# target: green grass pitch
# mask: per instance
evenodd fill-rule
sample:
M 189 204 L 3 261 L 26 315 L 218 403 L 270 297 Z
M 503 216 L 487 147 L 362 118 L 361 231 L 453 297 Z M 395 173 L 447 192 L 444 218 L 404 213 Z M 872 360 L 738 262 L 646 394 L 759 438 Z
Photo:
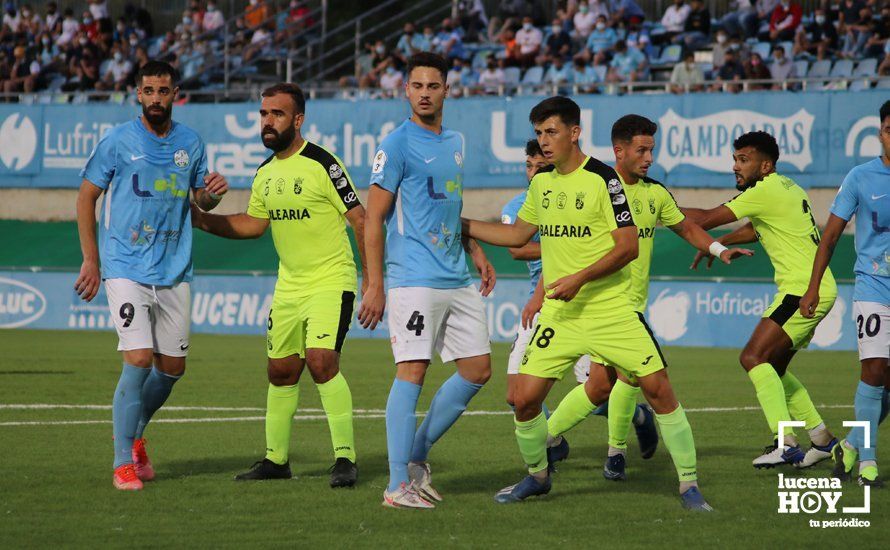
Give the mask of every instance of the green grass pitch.
M 810 528 L 808 520 L 841 519 L 843 514 L 778 515 L 777 470 L 755 471 L 749 463 L 770 440 L 750 382 L 736 362 L 737 350 L 668 348 L 666 352 L 676 392 L 687 410 L 697 443 L 701 488 L 717 512 L 695 516 L 680 509 L 675 473 L 663 445 L 649 462 L 641 460 L 631 440 L 627 482 L 606 482 L 600 473 L 606 446 L 606 421 L 594 416 L 568 434 L 572 453 L 555 476 L 553 492 L 544 498 L 506 507 L 492 502 L 495 491 L 520 479 L 523 469 L 504 400 L 507 345 L 494 345 L 492 380 L 473 401 L 468 412 L 432 450 L 433 481 L 446 500 L 431 512 L 384 509 L 379 503 L 388 477 L 383 411 L 394 371 L 388 341 L 348 340 L 341 363 L 354 395 L 360 485 L 352 490 L 331 490 L 326 483 L 333 454 L 317 392 L 307 374 L 303 376 L 298 417 L 294 425 L 290 458 L 295 480 L 237 484 L 232 477 L 263 455 L 263 416 L 266 395 L 264 339 L 257 337 L 194 335 L 187 374 L 146 433 L 158 477 L 140 493 L 122 493 L 112 489 L 110 403 L 121 365 L 113 333 L 6 331 L 0 338 L 0 548 L 60 545 L 83 547 L 426 547 L 593 547 L 597 546 L 792 547 L 844 540 L 849 548 L 881 547 L 887 536 L 890 489 L 872 491 L 871 513 L 856 516 L 871 523 L 870 528 Z M 801 352 L 792 366 L 836 435 L 847 433 L 840 421 L 853 418 L 852 400 L 858 378 L 858 363 L 854 352 Z M 436 388 L 454 369 L 437 363 L 430 370 L 418 410 L 425 411 Z M 863 496 L 861 488 L 845 484 L 841 505 L 858 506 Z M 573 383 L 567 377 L 547 400 L 552 409 Z M 827 476 L 831 467 L 824 463 L 803 474 L 784 468 L 788 475 Z M 890 446 L 885 428 L 882 443 Z

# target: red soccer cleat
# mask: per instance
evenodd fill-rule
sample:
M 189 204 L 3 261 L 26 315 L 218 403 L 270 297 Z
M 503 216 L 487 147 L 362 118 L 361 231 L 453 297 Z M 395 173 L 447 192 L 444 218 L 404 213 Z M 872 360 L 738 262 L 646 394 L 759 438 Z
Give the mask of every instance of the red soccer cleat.
M 133 465 L 138 479 L 144 482 L 154 480 L 155 474 L 151 462 L 147 455 L 145 448 L 145 438 L 139 438 L 134 441 L 132 452 Z
M 137 491 L 143 489 L 143 482 L 138 478 L 133 464 L 124 464 L 115 469 L 113 479 L 114 487 L 120 490 L 133 491 Z

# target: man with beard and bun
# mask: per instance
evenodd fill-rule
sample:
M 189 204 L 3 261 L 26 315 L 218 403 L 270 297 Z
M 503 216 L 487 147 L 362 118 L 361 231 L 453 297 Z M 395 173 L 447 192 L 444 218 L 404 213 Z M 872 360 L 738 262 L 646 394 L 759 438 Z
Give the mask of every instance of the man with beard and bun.
M 354 486 L 357 478 L 351 391 L 339 368 L 340 353 L 351 321 L 357 284 L 356 269 L 345 221 L 352 225 L 364 267 L 364 209 L 358 199 L 350 177 L 340 159 L 321 147 L 304 139 L 301 134 L 305 113 L 305 96 L 296 84 L 280 83 L 264 90 L 260 111 L 263 145 L 275 152 L 257 168 L 246 213 L 224 216 L 203 213 L 193 207 L 194 227 L 223 237 L 234 239 L 258 238 L 271 226 L 274 244 L 280 259 L 279 272 L 268 320 L 267 347 L 269 383 L 265 424 L 267 454 L 246 472 L 236 476 L 236 480 L 288 479 L 292 477 L 288 457 L 292 418 L 298 406 L 299 380 L 305 365 L 317 387 L 329 424 L 335 459 L 330 478 L 331 488 Z
M 767 132 L 756 131 L 741 135 L 734 141 L 733 168 L 739 195 L 724 204 L 708 210 L 684 208 L 683 213 L 706 230 L 747 218 L 751 221 L 717 240 L 725 245 L 760 242 L 774 267 L 778 291 L 771 306 L 766 310 L 741 353 L 739 360 L 755 388 L 756 395 L 775 439 L 752 463 L 755 468 L 769 468 L 786 464 L 806 469 L 830 457 L 837 442 L 822 420 L 805 387 L 787 368 L 798 350 L 807 347 L 819 323 L 833 307 L 837 294 L 837 286 L 829 269 L 819 285 L 819 300 L 809 312 L 811 317 L 804 317 L 798 309 L 803 295 L 807 291 L 820 237 L 806 192 L 791 179 L 776 172 L 779 150 L 776 139 Z M 778 424 L 793 418 L 804 422 L 812 444 L 805 454 L 801 449 L 793 432 L 785 432 L 783 441 L 778 440 Z M 703 256 L 700 252 L 693 263 L 694 268 Z
M 123 367 L 113 399 L 114 487 L 123 490 L 141 490 L 144 482 L 154 478 L 154 471 L 146 453 L 143 432 L 151 417 L 165 403 L 175 382 L 183 375 L 189 346 L 192 228 L 189 206 L 189 191 L 201 209 L 213 210 L 229 187 L 225 179 L 217 173 L 208 173 L 204 143 L 194 130 L 172 120 L 172 106 L 178 91 L 176 70 L 164 61 L 149 61 L 139 71 L 136 78 L 138 99 L 144 109 L 141 117 L 109 130 L 97 145 L 81 173 L 83 179 L 77 199 L 77 214 L 83 263 L 74 288 L 85 302 L 94 299 L 103 280 L 119 340 L 118 350 L 123 353 Z M 98 247 L 96 237 L 96 201 L 105 192 L 100 222 Z

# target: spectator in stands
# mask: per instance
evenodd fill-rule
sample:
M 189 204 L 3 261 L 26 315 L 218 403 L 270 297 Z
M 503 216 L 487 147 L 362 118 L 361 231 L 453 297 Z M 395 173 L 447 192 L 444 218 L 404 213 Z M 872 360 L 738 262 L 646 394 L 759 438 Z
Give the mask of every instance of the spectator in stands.
M 885 46 L 884 58 L 880 64 L 877 71 L 878 75 L 882 76 L 886 76 L 890 75 L 890 41 Z
M 541 59 L 544 62 L 551 62 L 557 58 L 561 58 L 565 60 L 570 57 L 572 48 L 572 41 L 570 35 L 564 28 L 560 19 L 555 17 L 544 41 L 543 49 Z
M 728 49 L 724 55 L 724 61 L 717 74 L 716 79 L 718 83 L 713 86 L 712 91 L 718 91 L 723 90 L 735 93 L 741 89 L 738 85 L 725 85 L 720 83 L 738 82 L 745 78 L 745 73 L 744 68 L 737 58 L 737 51 L 734 49 Z
M 858 22 L 848 19 L 845 25 L 846 33 L 844 37 L 844 44 L 840 54 L 843 57 L 856 59 L 863 52 L 864 48 L 872 33 L 872 15 L 871 10 L 867 7 L 863 7 L 860 11 Z
M 725 52 L 729 49 L 730 45 L 729 38 L 726 31 L 722 29 L 716 32 L 715 39 L 716 43 L 712 51 L 712 62 L 714 69 L 719 69 L 723 63 Z
M 659 35 L 654 35 L 653 39 L 656 43 L 660 43 L 669 41 L 685 30 L 685 23 L 691 10 L 690 6 L 683 0 L 674 0 L 672 4 L 666 8 L 660 23 L 664 27 L 665 32 Z
M 584 43 L 592 31 L 598 19 L 598 15 L 592 13 L 586 0 L 579 2 L 578 10 L 573 17 L 573 30 L 572 35 L 579 44 Z
M 221 11 L 217 7 L 215 2 L 211 0 L 208 4 L 206 12 L 204 15 L 202 23 L 202 32 L 211 32 L 221 28 L 225 23 L 225 17 Z
M 516 42 L 514 32 L 510 29 L 506 29 L 499 38 L 499 42 L 504 49 L 504 58 L 507 66 L 519 66 L 519 48 Z
M 519 49 L 519 63 L 523 68 L 527 68 L 534 64 L 539 53 L 543 42 L 543 35 L 542 31 L 534 26 L 532 18 L 526 15 L 523 19 L 522 28 L 517 31 L 515 35 L 517 45 Z
M 464 32 L 464 40 L 471 43 L 480 42 L 483 37 L 482 30 L 488 27 L 488 20 L 482 0 L 459 0 L 457 3 L 457 13 L 459 24 Z
M 92 17 L 97 24 L 104 20 L 108 20 L 110 18 L 107 0 L 89 0 L 89 11 Z
M 199 0 L 192 0 L 189 4 L 189 10 L 195 26 L 197 33 L 200 34 L 200 32 L 203 27 L 203 20 L 206 14 L 206 11 Z
M 478 83 L 482 93 L 489 95 L 497 95 L 500 89 L 505 83 L 505 74 L 503 68 L 499 66 L 491 56 L 486 63 L 486 69 L 480 73 Z
M 773 62 L 769 67 L 770 78 L 778 83 L 773 84 L 772 89 L 777 90 L 782 89 L 781 81 L 798 78 L 795 65 L 791 59 L 787 56 L 783 46 L 779 45 L 773 49 Z
M 858 22 L 860 18 L 861 11 L 866 7 L 866 2 L 862 0 L 841 0 L 838 6 L 837 21 L 837 29 L 839 34 L 843 35 L 847 33 L 847 27 Z
M 469 87 L 475 85 L 475 76 L 469 63 L 457 57 L 453 62 L 452 67 L 447 74 L 446 78 L 446 82 L 450 89 L 450 97 L 462 97 L 464 94 L 464 87 Z
M 565 64 L 562 57 L 556 57 L 553 62 L 547 70 L 543 78 L 545 84 L 558 86 L 571 83 L 572 79 L 572 74 L 571 69 L 567 66 Z
M 396 47 L 395 54 L 399 56 L 403 62 L 407 62 L 408 58 L 417 53 L 424 51 L 422 48 L 423 44 L 422 35 L 416 31 L 414 23 L 406 22 L 403 28 L 403 32 L 398 41 Z
M 30 5 L 24 3 L 20 10 L 19 34 L 23 34 L 29 44 L 34 42 L 36 38 L 41 32 L 43 28 L 43 23 L 39 15 L 34 11 Z
M 673 69 L 670 77 L 671 91 L 676 94 L 684 93 L 687 91 L 702 91 L 704 87 L 704 76 L 700 68 L 695 62 L 695 55 L 693 50 L 686 50 L 683 56 L 682 62 L 676 64 Z
M 145 8 L 136 6 L 129 2 L 124 9 L 124 15 L 139 35 L 140 41 L 150 37 L 154 36 L 154 32 L 153 21 L 150 13 Z
M 745 27 L 744 20 L 752 15 L 756 16 L 754 11 L 753 0 L 730 0 L 730 9 L 719 21 L 719 26 L 729 34 L 737 34 L 741 35 L 745 34 Z
M 60 62 L 61 52 L 57 45 L 53 44 L 51 34 L 45 31 L 37 42 L 37 51 L 35 57 L 41 68 L 41 75 L 46 75 L 51 73 L 58 72 L 61 68 Z
M 573 61 L 572 82 L 580 93 L 594 93 L 599 91 L 596 85 L 600 80 L 594 68 L 590 65 L 581 57 L 576 57 Z
M 588 5 L 590 13 L 592 13 L 595 18 L 601 15 L 605 16 L 608 22 L 611 16 L 610 9 L 608 0 L 588 0 Z
M 244 49 L 243 56 L 244 61 L 247 62 L 258 56 L 266 54 L 272 46 L 273 37 L 272 22 L 262 25 L 255 29 L 253 35 L 251 36 L 249 45 Z
M 503 34 L 506 30 L 514 27 L 522 17 L 528 13 L 528 9 L 525 0 L 501 0 L 499 3 L 496 16 L 491 19 L 488 28 L 488 34 L 489 42 L 496 42 Z
M 95 85 L 99 78 L 99 61 L 97 58 L 95 46 L 89 43 L 85 35 L 81 34 L 78 38 L 79 49 L 76 55 L 71 59 L 70 72 L 73 76 L 62 88 L 65 91 L 73 91 L 77 90 L 84 91 L 95 89 Z
M 797 29 L 800 24 L 803 14 L 801 4 L 796 0 L 781 0 L 779 4 L 774 9 L 770 19 L 769 29 L 767 33 L 761 35 L 761 40 L 767 40 L 771 42 L 780 41 L 789 41 L 793 40 Z
M 72 42 L 79 31 L 80 27 L 79 22 L 75 19 L 72 8 L 66 8 L 64 12 L 64 18 L 62 24 L 62 32 L 56 41 L 59 46 L 62 47 L 66 46 Z
M 641 79 L 647 66 L 647 61 L 645 57 L 635 44 L 630 44 L 620 39 L 614 46 L 615 53 L 610 63 L 609 71 L 607 77 L 607 82 L 635 82 Z
M 621 24 L 628 25 L 641 25 L 645 18 L 645 14 L 640 6 L 633 0 L 610 0 L 610 10 L 613 27 Z
M 58 35 L 61 31 L 61 23 L 62 19 L 56 1 L 51 1 L 47 3 L 46 14 L 44 18 L 44 29 L 52 36 Z
M 189 9 L 185 9 L 182 14 L 181 22 L 176 25 L 174 32 L 179 35 L 187 32 L 192 35 L 200 34 L 200 26 L 195 19 L 191 10 Z
M 7 1 L 4 6 L 4 14 L 2 20 L 2 25 L 14 34 L 18 33 L 20 20 L 21 20 L 20 16 L 14 2 L 10 1 Z
M 813 22 L 805 27 L 800 26 L 795 37 L 793 53 L 797 55 L 804 53 L 814 55 L 820 60 L 830 57 L 837 50 L 839 39 L 836 28 L 826 15 L 826 11 L 818 6 L 815 10 Z
M 682 44 L 688 49 L 697 49 L 706 47 L 710 40 L 710 31 L 711 17 L 708 9 L 702 0 L 691 0 L 690 6 L 691 8 L 684 25 L 684 32 L 674 37 L 673 42 L 677 44 Z
M 385 68 L 379 79 L 379 84 L 384 96 L 388 98 L 392 98 L 397 96 L 399 91 L 404 85 L 402 73 L 395 68 L 391 63 L 390 65 Z
M 122 91 L 126 90 L 128 78 L 133 69 L 133 64 L 125 57 L 118 47 L 112 49 L 112 58 L 101 80 L 96 83 L 96 90 L 107 90 Z
M 745 80 L 770 80 L 772 75 L 758 52 L 753 52 L 751 57 L 745 65 Z M 765 90 L 769 88 L 769 84 L 752 84 L 747 88 L 750 90 Z
M 83 13 L 82 20 L 79 31 L 86 34 L 89 40 L 95 42 L 99 36 L 99 24 L 93 17 L 91 13 L 88 11 Z
M 768 26 L 775 8 L 779 5 L 780 0 L 756 0 L 755 9 L 754 13 L 748 15 L 742 18 L 742 22 L 745 29 L 745 36 L 749 38 L 756 37 L 760 31 L 761 27 Z
M 268 17 L 269 15 L 265 0 L 249 0 L 249 5 L 246 7 L 243 18 L 248 29 L 255 29 L 261 26 Z
M 435 51 L 450 61 L 457 57 L 465 58 L 465 52 L 462 39 L 459 33 L 455 31 L 451 18 L 444 18 L 439 33 L 434 37 L 432 45 Z
M 116 43 L 123 41 L 128 41 L 130 35 L 134 34 L 134 29 L 128 25 L 126 18 L 122 17 L 118 17 L 113 35 L 113 41 Z
M 3 92 L 7 94 L 23 91 L 25 93 L 30 93 L 34 91 L 37 85 L 37 80 L 40 74 L 40 65 L 36 60 L 32 59 L 27 56 L 27 48 L 22 45 L 17 45 L 13 51 L 13 60 L 11 65 L 9 77 L 3 83 Z
M 885 3 L 882 8 L 880 18 L 872 21 L 871 35 L 866 42 L 863 49 L 863 55 L 867 58 L 881 58 L 890 38 L 890 4 Z
M 595 30 L 591 32 L 587 39 L 584 50 L 578 55 L 588 62 L 592 61 L 594 65 L 600 65 L 605 63 L 608 59 L 611 51 L 615 46 L 618 41 L 618 36 L 614 29 L 607 26 L 606 19 L 603 15 L 598 17 Z
M 430 25 L 425 25 L 423 28 L 423 32 L 420 36 L 418 43 L 418 48 L 422 51 L 432 51 L 432 44 L 435 37 L 435 33 L 433 27 Z

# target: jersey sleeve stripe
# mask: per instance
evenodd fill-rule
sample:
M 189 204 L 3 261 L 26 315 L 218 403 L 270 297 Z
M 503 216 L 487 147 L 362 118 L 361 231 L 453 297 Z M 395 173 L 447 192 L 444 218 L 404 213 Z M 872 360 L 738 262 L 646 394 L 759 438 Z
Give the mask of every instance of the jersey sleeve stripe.
M 346 211 L 361 205 L 350 178 L 345 168 L 333 155 L 323 148 L 311 142 L 308 142 L 301 153 L 302 156 L 312 159 L 320 164 L 344 205 Z
M 620 179 L 615 170 L 595 158 L 591 157 L 585 165 L 584 169 L 597 175 L 601 178 L 607 190 L 615 218 L 616 224 L 618 228 L 634 226 L 635 225 L 623 187 L 620 184 Z

